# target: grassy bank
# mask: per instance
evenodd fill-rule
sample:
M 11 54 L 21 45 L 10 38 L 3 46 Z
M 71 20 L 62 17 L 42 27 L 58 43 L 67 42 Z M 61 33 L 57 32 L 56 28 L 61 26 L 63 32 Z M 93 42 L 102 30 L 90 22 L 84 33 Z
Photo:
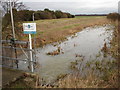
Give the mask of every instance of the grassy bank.
M 71 35 L 82 30 L 83 29 L 87 27 L 98 25 L 102 25 L 110 22 L 105 18 L 107 17 L 103 16 L 86 16 L 82 17 L 84 16 L 79 17 L 81 16 L 74 18 L 67 18 L 59 19 L 43 20 L 39 20 L 34 22 L 37 23 L 37 33 L 34 38 L 35 38 L 36 42 L 36 46 L 39 47 L 44 45 L 47 44 L 54 42 L 60 41 L 65 39 L 67 35 L 68 36 Z M 26 40 L 28 39 L 28 35 L 23 34 L 23 30 L 22 25 L 23 22 L 19 22 L 17 23 L 16 24 L 16 34 L 17 34 L 16 36 L 18 40 Z M 2 32 L 3 34 L 3 36 L 4 40 L 7 34 L 12 33 L 10 32 L 8 33 L 9 29 L 10 31 L 11 26 L 10 26 L 6 28 L 8 29 L 7 30 Z M 24 23 L 26 23 L 25 21 Z
M 67 35 L 68 36 L 71 35 L 77 32 L 82 30 L 82 29 L 90 26 L 101 25 L 109 22 L 108 21 L 106 18 L 107 17 L 86 17 L 88 18 L 84 17 L 79 17 L 79 18 L 63 19 L 59 19 L 47 20 L 43 20 L 35 21 L 37 24 L 37 30 L 36 41 L 37 46 L 39 46 L 54 42 L 60 41 L 65 39 Z

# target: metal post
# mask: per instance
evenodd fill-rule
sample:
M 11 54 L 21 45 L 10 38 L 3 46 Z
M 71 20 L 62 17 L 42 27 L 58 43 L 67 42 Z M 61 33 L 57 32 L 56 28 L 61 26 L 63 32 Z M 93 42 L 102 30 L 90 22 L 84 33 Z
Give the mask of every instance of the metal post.
M 31 34 L 29 34 L 29 44 L 30 42 L 29 46 L 31 50 L 30 51 L 30 68 L 32 73 L 33 71 L 34 68 L 33 67 L 33 62 L 32 51 L 31 52 L 32 48 L 32 43 Z
M 15 40 L 15 33 L 14 26 L 13 15 L 12 8 L 12 4 L 11 6 L 12 1 L 10 0 L 10 7 L 11 19 L 12 25 L 13 37 Z

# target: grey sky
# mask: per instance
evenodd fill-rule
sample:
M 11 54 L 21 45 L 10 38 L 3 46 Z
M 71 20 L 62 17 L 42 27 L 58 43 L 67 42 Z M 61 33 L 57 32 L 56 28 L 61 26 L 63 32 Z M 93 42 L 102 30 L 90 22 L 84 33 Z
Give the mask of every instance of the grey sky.
M 30 9 L 35 10 L 42 10 L 46 8 L 48 8 L 54 10 L 61 10 L 67 12 L 69 12 L 73 14 L 91 14 L 95 13 L 100 14 L 113 12 L 117 12 L 118 10 L 118 4 L 119 0 L 34 0 L 34 3 L 33 1 L 32 3 L 33 0 L 20 0 L 23 1 Z

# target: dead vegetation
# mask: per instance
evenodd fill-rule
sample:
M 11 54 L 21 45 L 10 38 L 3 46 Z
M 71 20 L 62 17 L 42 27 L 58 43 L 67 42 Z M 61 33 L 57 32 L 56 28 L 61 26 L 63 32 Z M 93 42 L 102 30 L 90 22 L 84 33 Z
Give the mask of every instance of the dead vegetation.
M 84 67 L 78 66 L 78 65 L 84 61 L 80 60 L 76 60 L 73 62 L 71 62 L 71 69 L 75 71 L 74 72 L 73 74 L 69 74 L 64 78 L 59 80 L 58 84 L 59 88 L 117 88 L 119 87 L 118 76 L 119 73 L 118 72 L 117 61 L 115 60 L 112 61 L 104 59 L 102 61 L 94 60 L 88 61 Z M 86 71 L 88 72 L 84 74 L 86 75 L 82 75 L 80 71 L 81 68 L 83 68 L 82 74 L 83 73 Z
M 108 51 L 108 49 L 106 43 L 104 43 L 104 45 L 102 49 L 100 50 L 106 52 Z
M 118 82 L 117 84 L 118 80 L 117 75 L 119 74 L 115 73 L 114 74 L 112 73 L 108 78 L 107 76 L 108 80 L 108 81 L 102 79 L 97 77 L 91 72 L 89 73 L 88 73 L 87 77 L 83 79 L 79 73 L 77 74 L 73 74 L 69 75 L 64 79 L 59 81 L 59 86 L 58 84 L 59 88 L 117 88 L 118 86 Z
M 39 84 L 39 79 L 38 75 L 29 73 L 23 73 L 22 75 L 17 78 L 15 78 L 11 81 L 2 87 L 5 88 L 36 88 Z
M 64 53 L 60 47 L 58 47 L 56 51 L 55 49 L 55 51 L 46 53 L 48 55 L 52 55 L 53 56 L 58 55 L 62 53 L 63 54 Z

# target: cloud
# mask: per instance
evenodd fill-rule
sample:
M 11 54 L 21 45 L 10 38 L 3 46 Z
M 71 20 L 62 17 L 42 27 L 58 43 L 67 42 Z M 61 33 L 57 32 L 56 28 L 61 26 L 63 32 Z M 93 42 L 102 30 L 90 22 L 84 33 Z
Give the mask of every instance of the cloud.
M 65 1 L 61 0 L 46 0 L 46 2 L 44 1 L 45 2 L 41 2 L 44 0 L 39 0 L 39 3 L 38 0 L 35 0 L 36 2 L 31 2 L 30 1 L 30 0 L 29 1 L 29 2 L 23 2 L 26 4 L 26 7 L 27 5 L 30 9 L 35 10 L 42 10 L 46 8 L 48 8 L 54 10 L 61 10 L 67 12 L 69 12 L 73 14 L 86 13 L 88 14 L 93 13 L 104 13 L 117 12 L 118 10 L 117 11 L 118 5 L 118 0 L 98 0 L 100 1 L 96 0 L 73 0 L 75 1 L 71 0 L 63 0 Z M 56 1 L 54 2 L 49 2 L 51 1 Z

